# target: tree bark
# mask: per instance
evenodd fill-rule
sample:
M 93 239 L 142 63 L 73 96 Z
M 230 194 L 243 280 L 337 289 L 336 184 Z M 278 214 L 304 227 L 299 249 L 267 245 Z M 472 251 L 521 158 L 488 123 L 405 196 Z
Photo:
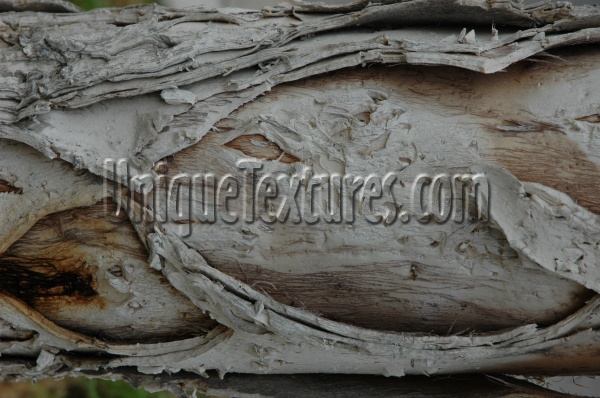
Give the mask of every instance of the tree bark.
M 256 10 L 191 8 L 183 11 L 153 5 L 81 12 L 60 1 L 37 1 L 25 12 L 22 2 L 0 2 L 0 21 L 0 313 L 1 377 L 11 380 L 76 375 L 126 379 L 188 393 L 192 390 L 282 396 L 315 382 L 317 394 L 389 396 L 419 386 L 422 396 L 456 395 L 422 379 L 376 381 L 378 376 L 473 374 L 566 375 L 599 373 L 600 281 L 600 141 L 599 126 L 600 10 L 559 2 L 528 6 L 502 1 L 410 1 L 354 2 L 343 6 L 301 4 Z M 496 397 L 514 393 L 549 394 L 515 380 L 471 376 L 477 389 Z M 362 375 L 350 376 L 257 376 L 309 373 Z M 200 379 L 216 372 L 224 381 Z M 448 389 L 462 385 L 450 378 Z

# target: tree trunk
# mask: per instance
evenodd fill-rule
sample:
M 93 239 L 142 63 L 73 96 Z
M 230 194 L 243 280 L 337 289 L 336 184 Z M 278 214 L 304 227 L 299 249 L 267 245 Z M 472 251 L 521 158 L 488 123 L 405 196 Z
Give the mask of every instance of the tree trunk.
M 169 388 L 183 394 L 198 390 L 224 395 L 296 396 L 309 383 L 315 396 L 393 396 L 418 389 L 421 396 L 455 396 L 453 388 L 501 397 L 516 393 L 550 396 L 536 387 L 503 377 L 467 376 L 474 382 L 467 388 L 461 376 L 378 380 L 377 376 L 485 374 L 555 375 L 598 374 L 600 351 L 600 133 L 600 51 L 600 10 L 561 2 L 518 7 L 514 2 L 479 0 L 358 1 L 342 6 L 301 4 L 256 10 L 191 8 L 184 11 L 155 6 L 138 6 L 81 13 L 63 1 L 33 1 L 28 12 L 22 2 L 0 1 L 0 16 L 0 313 L 1 377 L 11 380 L 83 374 L 92 377 L 123 378 L 148 387 Z M 273 376 L 313 373 L 338 375 Z

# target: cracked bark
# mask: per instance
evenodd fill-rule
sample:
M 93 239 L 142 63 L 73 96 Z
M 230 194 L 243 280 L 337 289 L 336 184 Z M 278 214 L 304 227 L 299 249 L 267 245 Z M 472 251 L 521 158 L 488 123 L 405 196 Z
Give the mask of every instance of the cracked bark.
M 314 380 L 316 394 L 394 395 L 403 389 L 419 388 L 422 396 L 437 396 L 463 384 L 460 378 L 427 383 L 403 375 L 492 374 L 599 374 L 600 235 L 598 102 L 600 10 L 553 2 L 527 6 L 505 1 L 359 1 L 343 6 L 298 4 L 260 10 L 190 8 L 183 11 L 153 5 L 81 12 L 62 1 L 45 1 L 0 3 L 0 11 L 0 258 L 1 378 L 15 380 L 72 375 L 126 379 L 150 388 L 168 388 L 184 394 L 196 391 L 282 396 Z M 178 213 L 169 202 L 151 203 L 147 185 L 130 197 L 123 189 L 106 190 L 102 177 L 121 182 L 106 158 L 126 158 L 134 175 L 173 177 L 207 171 L 221 177 L 232 172 L 244 191 L 252 184 L 236 162 L 250 157 L 261 166 L 260 174 L 289 178 L 308 165 L 316 174 L 364 176 L 394 172 L 399 179 L 389 192 L 394 201 L 378 203 L 373 217 L 384 222 L 370 223 L 360 202 L 354 222 L 295 223 L 293 212 L 285 223 L 246 212 L 251 200 L 232 200 L 230 209 L 243 218 L 235 223 L 202 223 L 198 214 Z M 490 187 L 479 192 L 490 210 L 483 219 L 403 223 L 398 212 L 411 208 L 410 185 L 422 174 L 484 174 Z M 532 386 L 502 377 L 468 376 L 491 396 L 549 394 Z M 191 196 L 183 185 L 182 208 L 222 210 L 218 202 Z M 350 374 L 357 376 L 283 376 L 307 373 Z M 252 199 L 265 204 L 267 191 Z M 219 190 L 208 183 L 208 196 Z

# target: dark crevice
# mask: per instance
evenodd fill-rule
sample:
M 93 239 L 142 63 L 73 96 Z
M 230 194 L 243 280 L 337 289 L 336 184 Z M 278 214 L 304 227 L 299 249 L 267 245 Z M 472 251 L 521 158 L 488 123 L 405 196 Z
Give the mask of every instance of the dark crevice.
M 241 135 L 230 141 L 225 144 L 226 147 L 240 151 L 246 155 L 261 159 L 276 161 L 283 163 L 295 163 L 300 161 L 299 158 L 283 151 L 280 146 L 266 138 L 265 136 L 258 134 L 252 134 L 248 135 Z
M 26 260 L 28 264 L 23 264 L 24 259 L 5 257 L 0 259 L 0 291 L 10 294 L 22 300 L 30 306 L 34 307 L 38 299 L 42 298 L 62 296 L 85 298 L 93 297 L 99 295 L 93 286 L 95 282 L 92 275 L 74 271 L 60 271 L 48 260 Z
M 23 189 L 18 187 L 16 187 L 12 184 L 5 180 L 0 179 L 0 193 L 12 193 L 20 195 L 23 193 Z

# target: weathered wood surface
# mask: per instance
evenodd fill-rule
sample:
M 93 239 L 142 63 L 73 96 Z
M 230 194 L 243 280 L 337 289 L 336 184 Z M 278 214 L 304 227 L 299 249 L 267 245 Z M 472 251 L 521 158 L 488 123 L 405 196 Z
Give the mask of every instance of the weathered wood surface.
M 502 1 L 413 1 L 327 6 L 300 5 L 256 11 L 192 9 L 181 11 L 151 5 L 77 13 L 0 12 L 0 291 L 3 378 L 25 378 L 134 369 L 141 374 L 190 373 L 345 373 L 393 376 L 483 372 L 521 374 L 599 374 L 600 140 L 599 132 L 600 10 L 561 3 L 524 6 Z M 307 205 L 306 187 L 316 181 L 322 186 L 315 203 L 322 212 L 320 222 L 309 221 L 310 213 L 276 214 L 283 201 L 266 190 L 225 203 L 188 195 L 190 186 L 181 186 L 180 205 L 197 213 L 178 212 L 172 202 L 152 203 L 152 194 L 168 191 L 170 179 L 198 173 L 231 176 L 243 192 L 270 176 L 280 177 L 278 190 L 305 175 L 300 201 Z M 484 175 L 490 190 L 479 189 L 488 211 L 479 219 L 468 207 L 460 220 L 420 219 L 412 188 L 419 175 Z M 366 178 L 374 174 L 391 185 L 370 205 L 337 187 L 332 197 L 356 206 L 352 223 L 344 206 L 340 222 L 328 222 L 326 192 L 334 175 Z M 107 159 L 126 158 L 132 175 L 163 176 L 150 192 L 148 185 L 135 194 L 103 183 L 103 177 L 123 183 Z M 243 158 L 261 166 L 254 179 L 239 167 Z M 200 222 L 202 204 L 218 215 L 214 223 Z M 205 194 L 222 195 L 218 185 L 210 183 Z M 307 169 L 322 177 L 312 181 Z

